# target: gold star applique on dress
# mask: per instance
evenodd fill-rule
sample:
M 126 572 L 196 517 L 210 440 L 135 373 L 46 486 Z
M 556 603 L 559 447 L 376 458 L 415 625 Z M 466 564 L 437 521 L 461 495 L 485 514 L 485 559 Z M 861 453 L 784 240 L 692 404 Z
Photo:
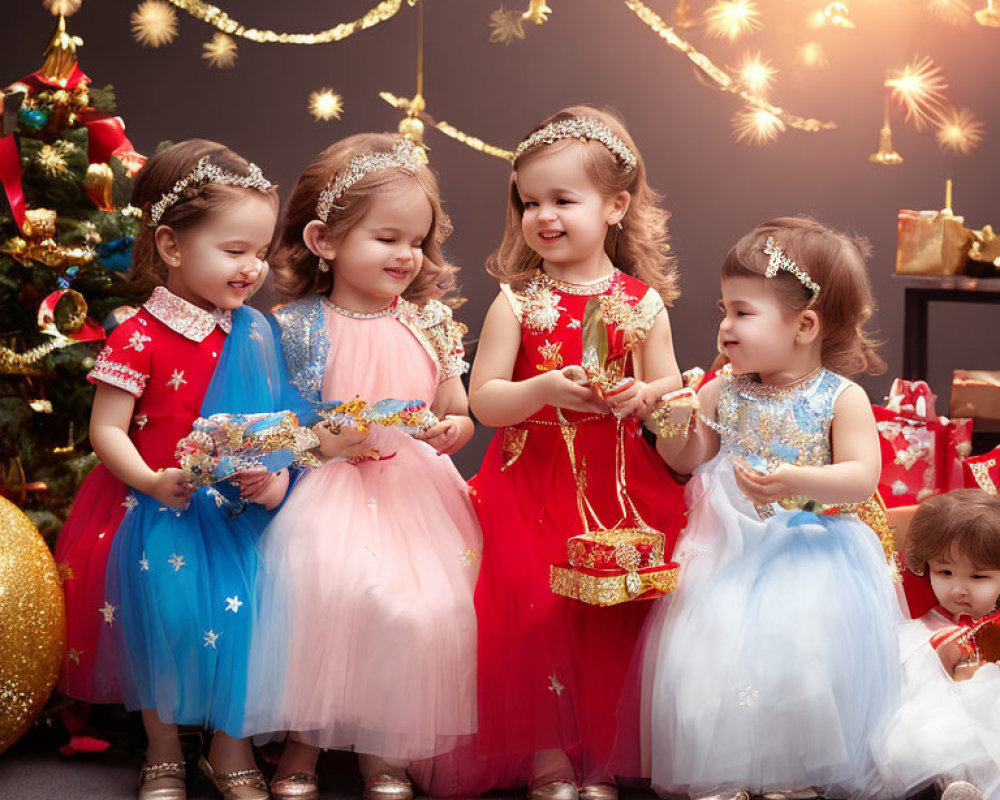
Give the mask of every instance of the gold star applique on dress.
M 171 377 L 167 382 L 167 386 L 173 388 L 176 392 L 183 385 L 188 384 L 184 376 L 184 370 L 178 370 L 174 369 L 172 373 Z
M 107 600 L 104 605 L 98 609 L 99 613 L 103 616 L 105 623 L 111 626 L 115 620 L 115 614 L 118 608 Z

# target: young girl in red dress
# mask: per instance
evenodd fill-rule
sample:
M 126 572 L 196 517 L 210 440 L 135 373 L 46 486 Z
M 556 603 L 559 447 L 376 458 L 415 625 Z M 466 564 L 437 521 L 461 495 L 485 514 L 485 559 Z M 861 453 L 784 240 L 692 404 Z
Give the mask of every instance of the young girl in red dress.
M 615 710 L 648 604 L 636 601 L 603 608 L 552 594 L 549 567 L 566 560 L 568 538 L 585 532 L 576 490 L 579 481 L 596 516 L 609 528 L 623 517 L 616 494 L 616 450 L 623 435 L 624 483 L 637 511 L 648 524 L 664 534 L 668 560 L 683 516 L 682 491 L 639 429 L 664 393 L 681 388 L 665 306 L 678 296 L 666 229 L 667 213 L 658 208 L 637 149 L 618 118 L 588 106 L 570 107 L 545 120 L 516 150 L 503 242 L 487 266 L 502 288 L 487 314 L 471 379 L 470 403 L 479 420 L 498 429 L 470 489 L 484 533 L 484 554 L 475 598 L 479 624 L 480 753 L 504 764 L 505 783 L 528 783 L 531 798 L 613 798 L 618 794 L 607 766 L 616 731 Z M 606 397 L 581 381 L 584 307 L 597 297 L 609 335 L 610 357 L 624 356 L 630 384 Z

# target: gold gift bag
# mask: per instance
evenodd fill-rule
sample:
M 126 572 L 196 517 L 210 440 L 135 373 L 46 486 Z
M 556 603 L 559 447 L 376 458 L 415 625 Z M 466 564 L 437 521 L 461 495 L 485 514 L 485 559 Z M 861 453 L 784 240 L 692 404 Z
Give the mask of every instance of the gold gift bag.
M 917 211 L 905 209 L 899 211 L 897 229 L 898 235 L 896 273 L 912 275 L 955 275 L 964 271 L 972 235 L 963 225 L 964 217 L 954 215 L 951 206 L 951 182 L 949 178 L 946 189 L 946 207 L 939 211 Z
M 1000 421 L 1000 371 L 972 370 L 954 370 L 950 409 L 950 416 L 955 417 L 971 418 L 978 420 Z

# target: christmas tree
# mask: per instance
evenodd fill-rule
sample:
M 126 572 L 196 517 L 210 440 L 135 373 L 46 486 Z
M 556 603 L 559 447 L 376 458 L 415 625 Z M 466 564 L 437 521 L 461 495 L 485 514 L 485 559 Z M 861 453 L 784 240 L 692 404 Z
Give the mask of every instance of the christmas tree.
M 112 88 L 97 89 L 79 67 L 76 52 L 83 41 L 67 32 L 65 17 L 60 14 L 56 31 L 45 51 L 42 68 L 4 89 L 0 137 L 0 331 L 0 492 L 22 507 L 52 544 L 81 482 L 96 462 L 87 437 L 93 390 L 85 378 L 105 337 L 104 321 L 110 327 L 131 299 L 124 277 L 130 262 L 132 244 L 140 213 L 129 205 L 132 176 L 145 162 L 126 137 Z

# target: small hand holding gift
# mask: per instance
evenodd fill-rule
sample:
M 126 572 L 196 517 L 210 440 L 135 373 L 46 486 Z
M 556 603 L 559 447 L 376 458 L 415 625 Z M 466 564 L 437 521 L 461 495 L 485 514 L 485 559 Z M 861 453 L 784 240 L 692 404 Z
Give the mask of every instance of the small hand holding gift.
M 983 663 L 1000 661 L 1000 611 L 995 611 L 978 619 L 962 616 L 959 625 L 943 629 L 934 634 L 931 639 L 931 644 L 949 673 L 958 681 L 971 679 Z
M 690 387 L 683 388 L 663 395 L 646 420 L 645 424 L 647 428 L 659 437 L 664 438 L 678 437 L 689 438 L 695 427 L 699 405 L 697 393 Z
M 368 436 L 374 427 L 391 428 L 419 438 L 439 424 L 439 420 L 427 407 L 424 401 L 385 399 L 372 404 L 356 396 L 351 401 L 328 401 L 317 405 L 309 420 L 319 419 L 312 428 L 320 440 L 319 454 L 325 459 L 343 458 L 354 463 L 370 460 L 378 460 L 386 456 L 368 442 Z
M 296 415 L 287 411 L 271 413 L 251 414 L 217 414 L 207 418 L 198 418 L 192 426 L 192 432 L 177 443 L 176 455 L 186 479 L 194 486 L 211 486 L 242 473 L 263 472 L 276 473 L 290 466 L 317 466 L 320 462 L 309 452 L 320 445 L 318 437 L 309 429 L 299 425 Z M 247 484 L 254 487 L 255 481 L 248 477 Z

